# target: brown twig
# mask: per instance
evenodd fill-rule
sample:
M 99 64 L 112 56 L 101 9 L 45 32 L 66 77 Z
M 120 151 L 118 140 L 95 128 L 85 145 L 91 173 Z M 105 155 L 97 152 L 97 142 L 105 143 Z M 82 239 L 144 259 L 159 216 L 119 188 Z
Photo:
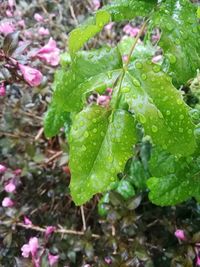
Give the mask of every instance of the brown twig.
M 46 164 L 50 163 L 50 162 L 59 157 L 63 154 L 63 151 L 60 151 L 58 152 L 54 155 L 48 159 L 46 160 L 45 161 Z

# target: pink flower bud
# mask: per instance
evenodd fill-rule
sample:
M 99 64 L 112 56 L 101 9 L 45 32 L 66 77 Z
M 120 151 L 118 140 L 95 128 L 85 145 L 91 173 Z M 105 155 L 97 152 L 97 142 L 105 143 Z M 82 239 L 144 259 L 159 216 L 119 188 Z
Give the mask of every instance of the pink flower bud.
M 129 24 L 128 24 L 124 26 L 123 31 L 128 35 L 132 37 L 136 37 L 140 30 L 139 28 L 135 27 L 133 27 Z
M 126 63 L 128 59 L 128 55 L 124 55 L 122 56 L 122 60 L 125 64 Z
M 108 32 L 109 31 L 111 30 L 114 24 L 114 22 L 112 22 L 108 24 L 105 26 L 105 28 Z
M 57 48 L 56 41 L 51 38 L 50 38 L 49 42 L 46 45 L 40 49 L 34 54 L 33 53 L 33 57 L 36 57 L 47 62 L 49 64 L 53 66 L 55 66 L 59 64 L 59 57 L 60 49 Z
M 93 0 L 92 3 L 94 10 L 98 10 L 100 7 L 100 1 L 98 0 Z
M 200 266 L 200 256 L 197 256 L 196 262 L 196 266 Z
M 45 233 L 45 237 L 48 238 L 51 234 L 55 232 L 56 228 L 57 227 L 52 226 L 48 226 L 46 229 Z
M 16 5 L 15 2 L 15 0 L 8 0 L 8 4 L 11 9 Z
M 104 259 L 105 263 L 107 263 L 109 265 L 113 264 L 112 263 L 112 262 L 111 258 L 107 257 Z
M 59 259 L 59 255 L 53 255 L 49 253 L 48 255 L 48 259 L 50 266 L 52 266 L 57 263 Z
M 182 241 L 186 239 L 184 231 L 180 229 L 177 229 L 174 234 L 177 238 L 177 239 L 182 240 Z
M 20 71 L 21 71 L 23 76 L 27 83 L 31 86 L 38 86 L 42 81 L 42 76 L 41 72 L 36 69 L 32 68 L 31 67 L 20 64 L 19 65 Z
M 39 245 L 38 238 L 34 237 L 32 239 L 31 237 L 28 244 L 24 244 L 21 249 L 22 253 L 22 255 L 24 258 L 28 258 L 30 254 L 31 254 L 33 258 L 35 257 L 39 248 Z
M 0 164 L 0 174 L 4 173 L 7 169 L 5 166 Z
M 21 175 L 22 171 L 21 169 L 17 169 L 13 171 L 13 174 L 16 175 Z
M 20 22 L 19 20 L 17 24 L 19 24 L 17 25 L 23 28 L 25 28 L 25 21 L 23 20 L 20 20 Z
M 7 17 L 12 17 L 13 15 L 13 14 L 10 10 L 6 10 L 6 13 Z
M 2 206 L 5 207 L 13 207 L 14 206 L 14 202 L 8 197 L 5 197 L 2 202 Z
M 42 22 L 44 19 L 39 13 L 35 13 L 34 15 L 34 19 L 38 22 Z
M 157 55 L 159 56 L 154 56 L 152 60 L 153 63 L 157 63 L 157 62 L 161 61 L 162 57 L 162 55 Z
M 26 216 L 24 216 L 24 224 L 27 225 L 32 225 L 32 221 Z
M 6 21 L 5 22 L 1 22 L 0 25 L 0 33 L 6 36 L 8 34 L 14 32 L 15 28 L 10 22 Z
M 4 83 L 1 83 L 0 86 L 0 96 L 4 97 L 6 94 L 6 92 Z
M 48 29 L 44 28 L 45 27 L 40 27 L 38 31 L 39 34 L 43 36 L 49 35 L 50 34 Z
M 111 88 L 107 88 L 106 91 L 109 95 L 111 95 L 113 91 L 113 89 Z
M 104 106 L 108 106 L 111 98 L 109 97 L 111 96 L 101 95 L 97 98 L 97 104 L 100 105 Z
M 11 181 L 5 185 L 4 190 L 9 193 L 13 193 L 16 189 L 16 188 L 15 184 Z

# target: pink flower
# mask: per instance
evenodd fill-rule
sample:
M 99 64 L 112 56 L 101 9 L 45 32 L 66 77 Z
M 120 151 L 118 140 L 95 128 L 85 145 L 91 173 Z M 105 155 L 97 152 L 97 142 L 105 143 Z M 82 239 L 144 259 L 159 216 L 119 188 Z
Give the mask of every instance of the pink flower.
M 113 91 L 113 89 L 111 88 L 107 88 L 106 91 L 109 95 L 111 95 Z
M 182 241 L 186 239 L 184 231 L 180 229 L 177 229 L 174 234 L 177 238 L 177 239 L 182 240 Z
M 128 35 L 132 37 L 136 37 L 140 30 L 139 28 L 135 27 L 133 27 L 129 24 L 128 24 L 124 26 L 123 31 Z
M 26 216 L 24 216 L 24 224 L 27 225 L 32 225 L 32 221 Z
M 108 106 L 111 98 L 109 97 L 111 96 L 101 95 L 99 96 L 98 96 L 97 100 L 97 104 L 100 105 L 104 106 Z
M 100 1 L 98 0 L 93 0 L 92 3 L 94 10 L 98 10 L 100 7 Z
M 14 206 L 14 202 L 8 197 L 5 197 L 2 202 L 2 206 L 5 207 L 10 207 Z
M 18 21 L 18 23 L 17 23 L 20 27 L 25 28 L 25 22 L 22 18 L 22 20 Z
M 0 86 L 0 96 L 4 97 L 6 94 L 6 92 L 4 83 L 1 83 Z
M 13 0 L 8 0 L 8 4 L 10 8 L 13 8 L 15 5 L 15 1 Z
M 49 253 L 48 255 L 48 259 L 50 266 L 52 266 L 57 263 L 59 259 L 59 255 L 53 255 Z
M 21 249 L 22 253 L 22 255 L 24 258 L 28 258 L 30 254 L 31 254 L 33 258 L 36 257 L 37 252 L 39 248 L 39 245 L 38 238 L 34 237 L 32 239 L 31 237 L 28 244 L 24 244 Z
M 6 22 L 1 22 L 0 25 L 0 33 L 6 35 L 10 33 L 14 32 L 15 28 L 9 21 L 4 21 Z
M 21 175 L 22 171 L 21 169 L 17 169 L 13 171 L 13 174 L 17 175 Z
M 11 181 L 5 185 L 4 190 L 9 193 L 13 193 L 16 189 L 16 188 L 15 184 Z
M 38 22 L 42 22 L 44 19 L 39 13 L 35 13 L 34 15 L 34 19 Z
M 155 63 L 159 62 L 162 58 L 162 55 L 156 55 L 158 56 L 154 56 L 152 59 L 152 62 Z
M 4 173 L 7 169 L 4 165 L 0 164 L 0 174 Z
M 126 63 L 128 59 L 128 55 L 124 55 L 122 56 L 122 60 L 125 64 Z
M 200 256 L 197 256 L 196 265 L 196 266 L 200 266 Z
M 13 14 L 10 10 L 6 10 L 6 13 L 7 17 L 12 17 L 13 15 Z
M 112 264 L 112 262 L 111 258 L 107 257 L 103 260 L 105 260 L 105 263 L 109 264 L 108 265 Z
M 48 29 L 44 28 L 45 27 L 40 27 L 38 31 L 39 34 L 45 36 L 45 35 L 49 35 L 50 34 Z
M 114 22 L 112 22 L 108 24 L 105 26 L 105 28 L 108 32 L 109 31 L 111 30 L 114 24 Z
M 27 83 L 31 86 L 38 86 L 42 81 L 42 76 L 41 72 L 36 69 L 32 68 L 31 67 L 20 64 L 19 65 L 20 71 L 21 71 L 24 78 Z
M 59 64 L 59 55 L 60 49 L 57 48 L 56 41 L 51 38 L 50 38 L 49 42 L 35 53 L 34 55 L 33 53 L 33 58 L 34 56 L 36 57 L 47 62 L 49 64 L 53 66 L 55 66 Z
M 51 234 L 55 232 L 56 228 L 57 227 L 52 226 L 48 226 L 46 229 L 45 233 L 45 237 L 48 238 Z

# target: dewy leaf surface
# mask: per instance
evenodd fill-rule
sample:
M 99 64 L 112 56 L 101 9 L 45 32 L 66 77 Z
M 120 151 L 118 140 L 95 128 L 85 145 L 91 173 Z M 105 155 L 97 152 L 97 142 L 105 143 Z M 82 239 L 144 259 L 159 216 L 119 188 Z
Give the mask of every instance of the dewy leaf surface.
M 147 185 L 150 190 L 149 197 L 151 201 L 155 204 L 163 206 L 170 205 L 175 205 L 192 197 L 199 199 L 200 193 L 200 157 L 182 158 L 178 159 L 175 157 L 159 149 L 154 149 L 152 157 L 149 167 L 152 176 L 156 176 L 158 177 L 153 177 L 148 180 Z M 163 162 L 164 157 L 168 163 Z M 162 164 L 163 165 L 159 165 L 158 162 L 162 162 Z M 162 176 L 157 176 L 159 174 Z
M 55 78 L 54 87 L 54 92 L 53 96 L 52 103 L 59 106 L 64 111 L 72 112 L 73 111 L 80 111 L 83 106 L 86 93 L 97 90 L 98 91 L 104 91 L 107 87 L 112 86 L 117 77 L 119 73 L 119 70 L 122 66 L 122 61 L 121 56 L 117 48 L 107 48 L 102 49 L 88 52 L 84 51 L 77 53 L 68 71 L 62 70 L 58 72 Z
M 181 93 L 172 85 L 171 80 L 165 73 L 161 71 L 160 66 L 147 61 L 136 61 L 127 74 L 122 85 L 122 91 L 125 95 L 125 98 L 131 111 L 135 113 L 137 118 L 143 126 L 146 134 L 151 136 L 154 143 L 160 145 L 171 153 L 177 155 L 189 155 L 193 153 L 196 147 L 194 136 L 194 129 L 195 127 L 191 121 L 189 114 L 188 106 L 184 102 Z
M 110 19 L 110 15 L 107 11 L 103 10 L 99 10 L 95 15 L 95 17 L 88 20 L 88 22 L 72 31 L 69 36 L 69 50 L 71 55 L 74 56 L 75 53 L 91 38 L 101 31 L 106 24 L 109 23 Z
M 200 66 L 200 32 L 199 23 L 196 14 L 196 8 L 194 4 L 187 0 L 166 0 L 168 1 L 163 1 L 160 7 L 156 13 L 154 13 L 151 26 L 160 28 L 162 32 L 161 37 L 159 42 L 159 46 L 163 49 L 165 58 L 163 65 L 164 69 L 172 76 L 174 83 L 178 86 L 186 83 L 190 79 L 195 76 L 197 70 Z
M 110 5 L 105 6 L 104 9 L 108 11 L 111 15 L 113 21 L 131 20 L 132 19 L 137 16 L 148 16 L 152 10 L 156 5 L 157 4 L 157 0 L 113 0 Z
M 117 174 L 123 170 L 126 162 L 133 152 L 133 146 L 136 142 L 135 124 L 134 119 L 128 112 L 121 110 L 116 110 L 111 116 L 111 112 L 102 107 L 93 105 L 86 108 L 75 116 L 69 137 L 70 151 L 70 168 L 72 176 L 70 187 L 73 199 L 77 205 L 81 205 L 90 199 L 95 193 L 106 191 L 111 183 L 117 179 Z
M 52 137 L 56 135 L 64 124 L 65 123 L 70 120 L 70 113 L 62 110 L 63 109 L 59 109 L 59 106 L 58 106 L 50 105 L 47 112 L 45 115 L 44 122 L 44 131 L 46 136 L 48 137 Z

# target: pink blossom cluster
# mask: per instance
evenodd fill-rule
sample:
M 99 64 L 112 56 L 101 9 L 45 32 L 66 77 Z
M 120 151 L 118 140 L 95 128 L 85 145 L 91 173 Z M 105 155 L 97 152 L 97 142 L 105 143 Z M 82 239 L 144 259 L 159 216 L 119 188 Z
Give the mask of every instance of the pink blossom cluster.
M 45 26 L 48 22 L 48 18 L 45 18 L 42 14 L 36 13 L 34 14 L 34 18 L 36 22 L 35 28 L 30 30 L 26 28 L 25 22 L 21 16 L 21 12 L 17 10 L 16 4 L 14 0 L 8 0 L 6 5 L 6 17 L 0 21 L 0 34 L 5 37 L 9 34 L 12 35 L 19 31 L 19 38 L 24 41 L 20 41 L 16 46 L 16 51 L 19 46 L 25 47 L 19 54 L 15 54 L 15 50 L 12 55 L 8 54 L 2 49 L 0 49 L 0 60 L 5 62 L 5 66 L 8 70 L 12 70 L 11 72 L 13 76 L 13 69 L 16 72 L 15 79 L 24 81 L 31 86 L 38 86 L 42 83 L 43 79 L 43 75 L 35 66 L 41 61 L 48 65 L 53 66 L 57 66 L 59 63 L 59 58 L 60 50 L 57 46 L 56 42 L 50 35 L 49 29 Z M 1 81 L 0 86 L 0 97 L 5 96 L 6 92 L 5 81 Z M 39 46 L 39 48 L 34 48 L 30 46 L 31 41 Z M 44 37 L 49 35 L 49 40 L 45 45 L 44 42 Z M 21 55 L 27 59 L 22 61 L 20 60 Z M 38 45 L 43 42 L 44 46 Z M 34 61 L 34 67 L 31 66 Z M 38 40 L 38 44 L 34 42 Z M 26 40 L 30 38 L 30 41 Z
M 29 242 L 25 244 L 21 247 L 22 255 L 25 258 L 31 258 L 32 261 L 34 265 L 34 267 L 40 267 L 41 265 L 42 256 L 47 253 L 49 265 L 53 267 L 57 263 L 59 259 L 59 255 L 55 255 L 51 254 L 48 250 L 46 252 L 45 248 L 40 245 L 37 237 L 31 237 L 29 240 Z M 52 226 L 48 226 L 46 229 L 45 234 L 45 238 L 48 238 L 56 229 L 56 227 Z M 29 225 L 32 225 L 32 223 L 30 219 L 26 217 L 24 217 L 24 222 Z
M 136 37 L 140 30 L 138 27 L 134 27 L 129 24 L 128 24 L 124 26 L 123 31 L 124 31 L 126 35 L 133 37 Z
M 105 107 L 108 107 L 111 99 L 112 93 L 112 88 L 107 88 L 106 90 L 106 94 L 102 95 L 98 95 L 97 100 L 97 104 Z
M 16 185 L 15 176 L 19 174 L 22 172 L 19 173 L 19 170 L 17 170 L 13 172 L 13 174 L 14 176 L 4 183 L 4 188 L 5 192 L 9 193 L 10 196 L 5 197 L 2 201 L 2 206 L 5 208 L 10 208 L 14 206 L 15 204 L 13 200 L 12 199 L 13 195 L 16 191 Z M 0 164 L 0 174 L 4 174 L 7 170 L 7 169 L 4 165 Z

